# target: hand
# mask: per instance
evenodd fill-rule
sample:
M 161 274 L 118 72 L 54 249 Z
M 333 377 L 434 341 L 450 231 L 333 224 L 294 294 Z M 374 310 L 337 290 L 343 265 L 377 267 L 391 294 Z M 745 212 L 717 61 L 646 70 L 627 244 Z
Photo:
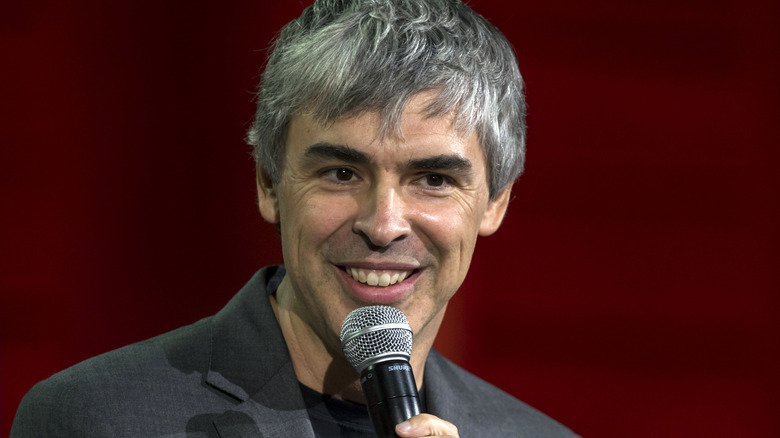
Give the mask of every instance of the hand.
M 409 438 L 436 436 L 441 436 L 453 438 L 459 438 L 457 427 L 451 423 L 429 414 L 419 414 L 404 422 L 396 425 L 396 432 L 400 437 Z

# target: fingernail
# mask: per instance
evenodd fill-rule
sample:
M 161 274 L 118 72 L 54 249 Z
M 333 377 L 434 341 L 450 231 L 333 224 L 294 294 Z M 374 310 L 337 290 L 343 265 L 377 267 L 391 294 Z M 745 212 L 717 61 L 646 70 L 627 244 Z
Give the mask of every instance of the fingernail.
M 405 421 L 403 422 L 398 424 L 397 427 L 397 431 L 403 433 L 407 433 L 412 429 L 412 425 L 409 421 Z

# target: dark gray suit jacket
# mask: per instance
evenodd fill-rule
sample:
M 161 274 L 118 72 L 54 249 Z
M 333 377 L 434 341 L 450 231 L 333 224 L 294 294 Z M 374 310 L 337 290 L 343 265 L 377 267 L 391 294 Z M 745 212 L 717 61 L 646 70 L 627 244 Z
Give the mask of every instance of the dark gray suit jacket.
M 314 437 L 311 425 L 286 346 L 268 299 L 268 293 L 276 289 L 285 271 L 279 266 L 261 269 L 222 310 L 215 315 L 169 333 L 92 358 L 63 371 L 36 385 L 22 400 L 12 427 L 11 437 L 191 437 Z M 426 364 L 425 387 L 428 411 L 457 425 L 462 437 L 514 436 L 519 437 L 574 437 L 573 433 L 550 418 L 462 370 L 435 352 L 431 352 Z

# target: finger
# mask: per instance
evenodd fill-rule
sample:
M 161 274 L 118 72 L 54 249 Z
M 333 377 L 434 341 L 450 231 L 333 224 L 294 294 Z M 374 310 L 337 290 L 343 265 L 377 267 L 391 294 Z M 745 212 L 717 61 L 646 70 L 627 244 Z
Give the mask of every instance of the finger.
M 457 427 L 451 423 L 429 414 L 419 414 L 406 421 L 401 423 L 396 426 L 396 433 L 400 436 L 406 438 L 434 436 L 439 436 L 459 438 Z

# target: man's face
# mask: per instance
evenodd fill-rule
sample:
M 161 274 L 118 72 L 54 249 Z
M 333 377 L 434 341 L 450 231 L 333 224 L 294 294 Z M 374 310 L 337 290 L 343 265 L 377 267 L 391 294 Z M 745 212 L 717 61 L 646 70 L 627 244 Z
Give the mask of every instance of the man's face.
M 293 312 L 331 349 L 338 348 L 338 333 L 348 312 L 364 305 L 385 304 L 399 308 L 407 315 L 415 335 L 433 339 L 448 301 L 460 286 L 467 272 L 478 235 L 491 235 L 498 227 L 505 212 L 509 189 L 489 201 L 486 166 L 476 133 L 463 136 L 453 129 L 451 117 L 426 118 L 422 111 L 431 95 L 421 94 L 411 100 L 402 116 L 402 136 L 378 137 L 379 117 L 371 112 L 323 126 L 304 113 L 293 118 L 289 129 L 280 184 L 259 181 L 260 208 L 266 220 L 280 223 L 283 253 L 287 275 L 278 292 L 291 293 Z

